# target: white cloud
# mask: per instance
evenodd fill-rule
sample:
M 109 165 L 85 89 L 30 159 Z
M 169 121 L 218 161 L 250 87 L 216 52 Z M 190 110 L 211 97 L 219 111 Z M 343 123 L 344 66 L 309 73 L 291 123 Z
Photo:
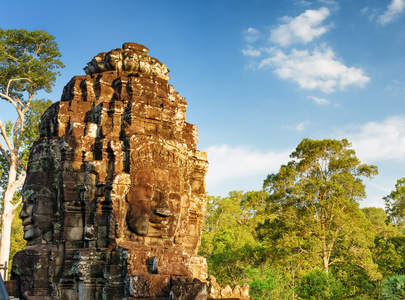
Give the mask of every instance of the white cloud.
M 363 14 L 367 14 L 369 12 L 370 8 L 368 7 L 363 7 L 365 8 L 361 9 L 361 13 Z
M 374 21 L 375 18 L 377 13 L 377 9 L 375 8 L 372 9 L 368 7 L 364 7 L 360 12 L 364 15 L 368 15 L 368 20 L 370 21 Z
M 206 184 L 207 190 L 210 194 L 225 196 L 230 190 L 259 190 L 263 181 L 268 173 L 277 173 L 281 165 L 286 163 L 291 160 L 289 156 L 296 146 L 293 148 L 282 151 L 271 151 L 265 152 L 256 150 L 246 147 L 231 147 L 227 145 L 212 146 L 205 150 L 208 154 L 208 159 L 210 164 L 208 173 L 206 177 Z M 405 115 L 391 116 L 382 122 L 370 122 L 362 125 L 349 127 L 333 134 L 331 138 L 346 138 L 352 143 L 357 155 L 362 162 L 381 165 L 383 161 L 393 160 L 394 161 L 402 160 L 401 163 L 405 160 Z M 374 191 L 367 201 L 366 206 L 381 206 L 381 197 L 389 193 L 386 183 L 378 183 L 379 178 L 377 175 L 376 179 L 367 184 L 368 190 L 377 189 L 378 192 Z M 392 187 L 395 181 L 395 176 L 392 180 Z
M 315 38 L 325 33 L 328 29 L 324 26 L 319 25 L 329 16 L 330 12 L 328 8 L 323 7 L 318 10 L 308 10 L 303 13 L 295 18 L 287 17 L 283 18 L 284 23 L 275 29 L 271 30 L 270 40 L 275 43 L 279 44 L 281 46 L 288 46 L 294 43 L 303 43 L 305 44 L 311 41 Z
M 316 104 L 323 105 L 330 104 L 329 100 L 328 100 L 324 98 L 320 98 L 313 96 L 308 96 L 308 98 L 313 100 Z
M 244 38 L 246 42 L 251 43 L 253 43 L 259 39 L 261 34 L 259 30 L 251 27 L 250 26 L 247 30 L 243 31 Z
M 261 152 L 245 147 L 235 147 L 233 148 L 227 145 L 221 145 L 219 146 L 212 146 L 207 149 L 209 164 L 209 170 L 206 178 L 207 190 L 210 191 L 214 190 L 227 181 L 239 178 L 246 178 L 258 176 L 264 179 L 266 175 L 272 172 L 277 172 L 281 165 L 287 163 L 289 160 L 289 154 L 293 151 L 291 150 L 278 152 L 268 151 L 270 152 Z
M 308 6 L 312 5 L 312 2 L 311 2 L 304 0 L 297 0 L 295 1 L 297 5 Z
M 301 88 L 311 90 L 318 89 L 326 93 L 334 92 L 337 89 L 344 89 L 350 85 L 356 85 L 362 87 L 371 79 L 366 76 L 362 70 L 354 67 L 346 67 L 343 63 L 336 59 L 334 52 L 331 48 L 325 46 L 310 53 L 308 50 L 299 50 L 293 49 L 290 54 L 286 54 L 279 49 L 273 56 L 263 60 L 259 63 L 259 68 L 270 66 L 276 68 L 274 72 L 282 79 L 287 80 L 291 80 L 297 82 Z
M 392 116 L 381 122 L 370 122 L 358 127 L 352 128 L 347 128 L 343 134 L 351 141 L 356 152 L 360 160 L 367 162 L 374 162 L 394 159 L 396 160 L 405 159 L 405 115 L 400 115 L 398 116 Z
M 261 51 L 258 50 L 253 48 L 252 46 L 248 46 L 247 49 L 242 50 L 242 52 L 245 56 L 256 57 L 260 56 L 261 55 Z
M 294 128 L 298 131 L 303 131 L 309 123 L 309 121 L 304 121 L 300 123 Z
M 337 2 L 333 0 L 318 0 L 318 2 L 332 7 L 337 8 L 339 7 L 338 2 Z
M 377 21 L 381 24 L 384 25 L 391 22 L 404 12 L 405 6 L 405 0 L 392 0 L 392 1 L 388 7 L 384 14 L 380 15 Z
M 302 131 L 306 129 L 306 126 L 310 123 L 307 119 L 306 121 L 303 121 L 296 125 L 288 125 L 281 127 L 287 129 L 292 129 L 298 131 Z

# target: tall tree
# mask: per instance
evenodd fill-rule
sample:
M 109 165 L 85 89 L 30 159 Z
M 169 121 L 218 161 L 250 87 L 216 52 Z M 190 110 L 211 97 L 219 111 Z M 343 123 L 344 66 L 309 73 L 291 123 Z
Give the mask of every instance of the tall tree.
M 31 108 L 35 94 L 40 90 L 50 92 L 59 73 L 56 69 L 65 67 L 59 59 L 61 55 L 54 37 L 45 31 L 37 30 L 33 31 L 21 30 L 6 30 L 0 29 L 0 98 L 10 103 L 15 109 L 17 116 L 16 121 L 4 123 L 0 120 L 0 133 L 3 139 L 0 145 L 0 151 L 4 165 L 8 166 L 3 171 L 3 176 L 6 176 L 6 184 L 3 190 L 3 195 L 1 227 L 0 263 L 8 262 L 9 254 L 11 225 L 15 211 L 21 201 L 13 202 L 15 195 L 25 178 L 25 167 L 27 160 L 26 152 L 29 144 L 31 129 L 27 117 Z
M 227 198 L 208 196 L 208 205 L 203 227 L 202 244 L 199 250 L 199 254 L 208 258 L 208 266 L 213 275 L 217 277 L 218 282 L 232 284 L 240 283 L 240 280 L 244 278 L 244 271 L 245 267 L 254 265 L 261 255 L 258 253 L 260 246 L 256 241 L 256 235 L 255 228 L 262 218 L 264 205 L 266 194 L 262 191 L 251 191 L 245 193 L 241 191 L 232 191 Z
M 384 277 L 387 277 L 401 272 L 405 265 L 405 259 L 404 255 L 405 251 L 405 237 L 403 234 L 403 228 L 392 223 L 389 219 L 386 213 L 382 208 L 371 207 L 367 207 L 362 209 L 368 219 L 371 221 L 373 229 L 375 233 L 375 244 L 372 249 L 375 262 L 378 264 L 380 271 Z
M 321 267 L 327 273 L 331 265 L 342 263 L 348 258 L 349 253 L 352 257 L 351 262 L 355 263 L 368 270 L 370 275 L 378 277 L 369 248 L 375 238 L 367 232 L 367 228 L 372 226 L 359 208 L 358 202 L 365 197 L 365 188 L 361 176 L 370 178 L 378 173 L 376 166 L 361 164 L 350 144 L 346 139 L 340 140 L 318 140 L 304 139 L 290 156 L 293 160 L 282 166 L 277 174 L 269 174 L 264 183 L 264 189 L 270 194 L 268 202 L 274 205 L 277 216 L 258 228 L 263 238 L 277 245 L 282 241 L 281 245 L 287 253 L 299 255 L 301 262 L 307 263 L 309 268 Z M 359 228 L 358 223 L 362 223 L 363 228 Z
M 399 225 L 403 225 L 405 221 L 405 177 L 397 180 L 397 182 L 395 186 L 395 190 L 391 191 L 389 195 L 383 198 L 386 203 L 386 211 L 388 215 L 393 223 Z

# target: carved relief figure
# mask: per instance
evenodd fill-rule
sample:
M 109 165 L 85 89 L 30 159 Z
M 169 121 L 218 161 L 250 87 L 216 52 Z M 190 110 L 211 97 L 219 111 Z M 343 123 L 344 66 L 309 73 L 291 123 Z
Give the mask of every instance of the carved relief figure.
M 180 209 L 180 180 L 178 176 L 171 177 L 169 182 L 169 173 L 165 170 L 160 169 L 149 166 L 142 169 L 133 175 L 132 187 L 127 194 L 128 208 L 127 219 L 127 223 L 130 230 L 135 233 L 142 236 L 148 236 L 161 238 L 166 237 L 173 237 L 177 226 Z
M 31 190 L 24 198 L 23 206 L 19 216 L 22 220 L 22 224 L 24 227 L 24 239 L 28 241 L 28 245 L 40 244 L 43 241 L 50 242 L 52 238 L 53 220 L 54 213 L 53 211 L 54 203 L 56 198 L 54 193 L 46 186 L 41 185 L 37 185 L 35 192 Z

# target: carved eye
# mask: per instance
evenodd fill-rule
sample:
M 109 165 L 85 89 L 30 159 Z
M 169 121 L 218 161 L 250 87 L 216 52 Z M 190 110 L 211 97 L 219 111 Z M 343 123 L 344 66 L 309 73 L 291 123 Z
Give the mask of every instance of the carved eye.
M 36 203 L 37 199 L 37 197 L 36 193 L 31 194 L 27 199 L 27 202 L 30 203 Z

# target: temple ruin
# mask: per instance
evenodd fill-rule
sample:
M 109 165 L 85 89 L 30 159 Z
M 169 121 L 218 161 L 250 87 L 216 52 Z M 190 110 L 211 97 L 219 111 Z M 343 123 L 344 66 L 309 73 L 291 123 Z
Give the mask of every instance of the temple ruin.
M 92 59 L 85 69 L 86 75 L 73 77 L 65 87 L 60 101 L 53 104 L 43 115 L 39 127 L 40 137 L 31 148 L 26 180 L 23 189 L 23 207 L 21 216 L 27 248 L 17 253 L 13 259 L 12 274 L 16 295 L 22 299 L 178 299 L 249 299 L 248 286 L 219 287 L 214 277 L 208 277 L 206 259 L 197 255 L 206 206 L 204 178 L 208 168 L 206 153 L 197 150 L 197 127 L 186 122 L 185 118 L 187 103 L 168 82 L 170 73 L 165 65 L 149 55 L 147 47 L 134 43 L 125 43 L 122 48 L 99 54 Z

